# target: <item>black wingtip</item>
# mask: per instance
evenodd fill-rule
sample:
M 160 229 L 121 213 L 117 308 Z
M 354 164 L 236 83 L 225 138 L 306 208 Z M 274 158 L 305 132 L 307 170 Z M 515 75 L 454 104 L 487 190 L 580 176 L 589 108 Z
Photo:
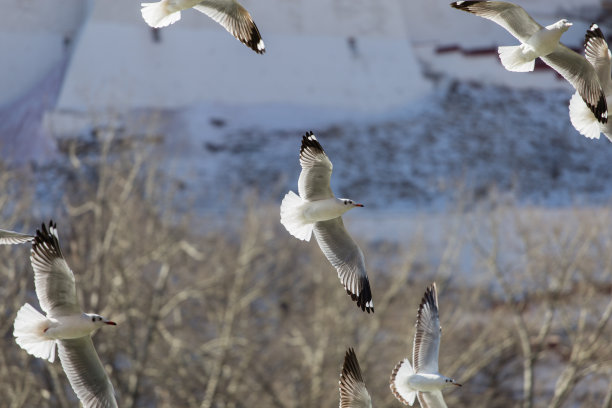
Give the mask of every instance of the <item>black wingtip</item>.
M 437 288 L 435 282 L 431 284 L 433 285 L 428 286 L 422 298 L 419 308 L 417 316 L 417 324 L 421 317 L 423 309 L 426 305 L 430 305 L 432 309 L 437 309 L 438 307 L 437 292 Z
M 592 39 L 601 39 L 605 40 L 603 33 L 599 27 L 596 23 L 593 23 L 586 32 L 585 36 L 584 45 L 586 46 L 588 42 Z
M 313 132 L 311 131 L 307 131 L 302 137 L 302 142 L 300 152 L 301 155 L 306 149 L 310 149 L 315 151 L 324 152 L 323 148 L 322 147 L 316 138 Z
M 585 102 L 594 115 L 598 121 L 603 124 L 607 123 L 608 119 L 608 115 L 607 104 L 605 96 L 602 92 L 596 106 L 589 103 L 585 100 Z
M 256 26 L 254 22 L 248 40 L 242 40 L 242 42 L 254 51 L 259 54 L 264 54 L 266 50 L 265 51 L 265 46 L 257 26 Z
M 479 1 L 457 1 L 450 3 L 450 6 L 457 9 L 461 10 L 468 11 L 471 6 L 477 3 L 479 3 Z
M 347 289 L 347 294 L 350 295 L 352 300 L 356 302 L 358 307 L 363 311 L 368 313 L 374 313 L 374 307 L 373 303 L 371 290 L 368 278 L 367 277 L 360 279 L 360 284 L 359 295 L 354 294 Z
M 40 230 L 37 229 L 33 244 L 32 251 L 37 252 L 39 251 L 41 246 L 46 247 L 52 248 L 56 252 L 58 256 L 63 257 L 59 243 L 56 230 L 57 229 L 56 224 L 53 220 L 49 220 L 48 227 L 43 223 Z

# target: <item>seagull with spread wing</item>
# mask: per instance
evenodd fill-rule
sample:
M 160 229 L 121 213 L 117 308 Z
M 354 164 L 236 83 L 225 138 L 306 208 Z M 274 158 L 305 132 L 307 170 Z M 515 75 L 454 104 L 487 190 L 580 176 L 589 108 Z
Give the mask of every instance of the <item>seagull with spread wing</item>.
M 48 228 L 43 224 L 41 230 L 37 230 L 31 250 L 31 262 L 34 272 L 36 293 L 41 307 L 46 316 L 27 303 L 18 311 L 14 324 L 14 334 L 17 344 L 33 356 L 54 361 L 57 347 L 62 366 L 74 391 L 85 408 L 108 408 L 117 407 L 113 387 L 97 354 L 91 338 L 93 332 L 103 326 L 117 324 L 96 314 L 83 313 L 78 305 L 74 276 L 63 256 L 59 243 L 56 225 L 51 221 Z
M 374 308 L 371 291 L 365 265 L 364 255 L 359 247 L 351 237 L 344 226 L 341 216 L 348 210 L 364 206 L 349 199 L 335 197 L 329 185 L 333 166 L 314 134 L 310 132 L 303 136 L 300 152 L 300 162 L 302 169 L 298 182 L 299 197 L 292 191 L 288 192 L 283 199 L 280 210 L 281 222 L 290 234 L 301 240 L 309 241 L 313 232 L 322 252 L 336 269 L 340 279 L 347 292 L 362 310 L 374 313 Z
M 153 3 L 141 3 L 142 9 L 141 8 L 142 17 L 149 26 L 156 28 L 164 27 L 179 21 L 181 17 L 181 11 L 186 9 L 193 8 L 207 15 L 222 26 L 237 39 L 257 53 L 262 54 L 265 52 L 265 46 L 258 29 L 248 11 L 239 3 L 235 0 L 163 0 Z
M 365 383 L 362 377 L 361 370 L 355 353 L 353 348 L 349 348 L 346 353 L 342 370 L 339 382 L 340 399 L 339 408 L 372 408 L 371 398 L 366 388 Z
M 544 27 L 537 22 L 521 7 L 511 3 L 499 1 L 457 1 L 450 4 L 453 8 L 465 11 L 490 20 L 500 25 L 521 42 L 519 46 L 502 46 L 498 48 L 499 56 L 502 63 L 507 70 L 519 72 L 525 72 L 534 70 L 535 59 L 539 57 L 568 81 L 575 89 L 600 123 L 607 123 L 607 105 L 605 95 L 595 70 L 588 60 L 559 42 L 561 36 L 573 24 L 564 19 L 560 20 L 554 24 Z
M 448 385 L 462 386 L 453 379 L 438 373 L 438 361 L 441 333 L 436 285 L 432 283 L 426 290 L 419 307 L 417 315 L 416 330 L 413 346 L 413 358 L 414 370 L 407 358 L 398 363 L 393 370 L 390 379 L 390 388 L 397 399 L 404 404 L 412 406 L 417 397 L 422 408 L 447 408 L 441 390 Z
M 592 24 L 585 35 L 585 56 L 596 72 L 605 95 L 608 104 L 612 103 L 611 55 L 607 42 L 601 30 L 597 24 Z M 577 91 L 571 98 L 569 108 L 570 119 L 574 127 L 587 138 L 599 138 L 601 132 L 612 142 L 612 122 L 603 123 L 599 122 L 592 112 L 582 99 Z

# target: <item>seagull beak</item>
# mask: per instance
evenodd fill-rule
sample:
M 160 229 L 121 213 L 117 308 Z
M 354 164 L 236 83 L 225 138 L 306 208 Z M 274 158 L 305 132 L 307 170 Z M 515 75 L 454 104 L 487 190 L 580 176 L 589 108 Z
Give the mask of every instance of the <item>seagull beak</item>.
M 459 386 L 457 387 L 462 387 L 462 384 L 456 383 L 451 383 L 454 385 Z
M 357 204 L 353 204 L 357 207 L 364 207 L 364 205 L 362 204 L 355 203 Z
M 112 325 L 116 326 L 117 324 L 115 322 L 111 321 L 106 321 L 105 323 L 108 325 Z

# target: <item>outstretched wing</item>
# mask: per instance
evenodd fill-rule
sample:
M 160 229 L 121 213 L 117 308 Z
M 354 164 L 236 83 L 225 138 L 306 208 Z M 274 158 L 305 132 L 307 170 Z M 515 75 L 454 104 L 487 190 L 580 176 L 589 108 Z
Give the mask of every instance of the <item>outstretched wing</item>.
M 597 24 L 592 24 L 585 34 L 585 57 L 594 68 L 601 85 L 605 93 L 609 96 L 612 91 L 611 76 L 611 57 L 607 42 L 601 30 Z
M 434 282 L 432 285 L 427 288 L 419 307 L 417 315 L 416 330 L 413 347 L 413 362 L 415 372 L 438 373 L 438 359 L 441 335 L 436 286 Z
M 302 138 L 302 142 L 300 150 L 300 164 L 302 168 L 298 182 L 298 191 L 301 198 L 305 200 L 312 201 L 326 199 L 334 197 L 333 193 L 330 186 L 330 180 L 333 167 L 331 162 L 325 153 L 322 147 L 312 132 L 308 132 Z
M 313 230 L 317 241 L 322 251 L 331 264 L 336 268 L 339 277 L 347 292 L 360 308 L 369 313 L 374 311 L 371 291 L 365 265 L 364 257 L 360 248 L 350 236 L 343 224 L 341 216 L 330 220 L 316 222 Z
M 25 243 L 29 242 L 34 240 L 34 236 L 28 235 L 6 230 L 0 230 L 0 245 L 7 245 Z
M 90 336 L 79 337 L 81 338 L 59 340 L 59 355 L 62 366 L 73 389 L 85 408 L 116 408 L 118 407 L 115 397 L 114 389 L 94 347 L 92 340 Z
M 422 408 L 448 408 L 443 398 L 443 396 L 440 390 L 436 390 L 429 392 L 417 392 L 417 397 Z
M 50 317 L 81 313 L 77 300 L 74 275 L 63 257 L 59 243 L 56 224 L 50 221 L 48 229 L 43 223 L 41 229 L 37 231 L 31 251 L 31 262 L 34 272 L 36 293 L 42 310 Z
M 340 397 L 339 408 L 372 408 L 371 398 L 367 390 L 364 382 L 356 355 L 353 349 L 349 348 L 346 353 L 339 383 Z
M 247 10 L 235 0 L 204 0 L 193 8 L 207 15 L 221 25 L 237 39 L 259 54 L 265 53 L 265 46 L 258 29 L 251 16 Z
M 522 43 L 528 42 L 529 38 L 543 28 L 540 24 L 535 21 L 524 9 L 517 5 L 511 3 L 498 1 L 459 1 L 449 4 L 454 8 L 465 11 L 490 20 L 498 24 L 504 28 Z

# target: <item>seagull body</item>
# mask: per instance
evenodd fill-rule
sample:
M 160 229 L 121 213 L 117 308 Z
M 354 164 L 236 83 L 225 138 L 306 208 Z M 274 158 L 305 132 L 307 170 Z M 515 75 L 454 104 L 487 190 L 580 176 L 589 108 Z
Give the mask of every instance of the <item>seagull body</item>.
M 142 8 L 141 11 L 143 18 L 148 25 L 155 28 L 159 28 L 167 26 L 180 20 L 182 10 L 193 8 L 207 15 L 221 25 L 237 39 L 249 47 L 257 53 L 261 54 L 265 52 L 265 46 L 258 29 L 248 11 L 239 3 L 235 0 L 162 0 L 155 3 L 141 3 Z
M 8 245 L 25 243 L 30 242 L 34 240 L 34 236 L 29 235 L 0 229 L 0 245 Z
M 596 73 L 606 97 L 606 101 L 608 105 L 612 104 L 611 54 L 604 36 L 597 24 L 592 24 L 585 35 L 585 56 L 587 60 L 593 67 Z M 612 142 L 612 122 L 602 123 L 598 122 L 596 118 L 577 92 L 571 98 L 569 107 L 570 115 L 570 119 L 574 127 L 587 138 L 599 138 L 601 132 Z
M 438 373 L 438 359 L 441 333 L 436 286 L 434 282 L 426 291 L 418 310 L 415 337 L 413 345 L 413 354 L 414 370 L 407 358 L 396 365 L 391 374 L 390 385 L 392 392 L 399 401 L 407 405 L 413 406 L 416 397 L 423 408 L 443 408 L 447 406 L 440 391 L 448 385 L 462 386 L 450 378 Z
M 339 277 L 347 292 L 362 310 L 369 312 L 374 310 L 371 292 L 362 251 L 346 231 L 341 216 L 350 209 L 364 206 L 347 199 L 336 198 L 330 187 L 330 180 L 333 166 L 313 133 L 310 132 L 303 136 L 300 152 L 300 162 L 302 169 L 298 182 L 299 196 L 290 190 L 284 197 L 280 208 L 281 222 L 290 234 L 301 240 L 309 241 L 313 232 L 324 255 L 337 270 Z
M 101 326 L 116 324 L 96 314 L 83 313 L 77 303 L 76 290 L 74 276 L 62 255 L 55 224 L 50 221 L 48 230 L 43 223 L 41 230 L 37 230 L 31 252 L 31 261 L 35 276 L 35 286 L 40 305 L 46 316 L 27 303 L 18 311 L 14 326 L 14 334 L 17 343 L 30 354 L 53 362 L 58 347 L 60 360 L 72 387 L 85 408 L 93 407 L 106 408 L 117 407 L 113 387 L 96 352 L 90 335 Z
M 349 348 L 346 353 L 342 370 L 339 383 L 340 399 L 339 408 L 372 408 L 371 398 L 367 390 L 362 376 L 360 367 L 355 353 L 353 349 Z
M 511 71 L 522 72 L 533 71 L 535 59 L 539 57 L 568 81 L 577 91 L 600 123 L 607 123 L 607 105 L 605 95 L 595 70 L 585 58 L 565 46 L 559 42 L 561 36 L 573 24 L 564 19 L 545 27 L 538 23 L 519 6 L 507 2 L 497 1 L 459 1 L 451 3 L 452 8 L 459 9 L 493 21 L 500 25 L 521 42 L 519 46 L 502 46 L 498 48 L 500 59 L 505 68 Z

